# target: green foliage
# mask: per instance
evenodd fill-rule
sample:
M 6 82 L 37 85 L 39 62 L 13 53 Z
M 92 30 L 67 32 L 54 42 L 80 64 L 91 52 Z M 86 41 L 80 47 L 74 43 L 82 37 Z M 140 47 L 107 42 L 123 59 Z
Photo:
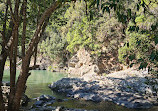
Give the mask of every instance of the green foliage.
M 87 10 L 85 10 L 86 8 L 86 4 L 83 0 L 81 1 L 76 1 L 76 3 L 70 3 L 70 7 L 68 9 L 65 14 L 65 18 L 68 20 L 66 25 L 61 28 L 64 37 L 65 35 L 68 43 L 68 45 L 66 49 L 72 53 L 73 53 L 79 50 L 79 48 L 83 47 L 89 50 L 97 52 L 96 49 L 97 51 L 100 47 L 100 46 L 97 42 L 95 36 L 95 26 L 94 21 L 90 21 L 89 18 L 90 17 L 86 14 L 90 14 L 91 13 L 86 13 Z
M 65 26 L 66 23 L 67 25 L 67 20 L 64 16 L 64 15 L 66 11 L 69 6 L 69 4 L 66 4 L 62 6 L 62 8 L 57 9 L 52 15 L 49 20 L 49 23 L 44 36 L 43 37 L 41 42 L 39 46 L 40 50 L 38 51 L 41 53 L 45 56 L 50 58 L 53 61 L 58 62 L 56 63 L 62 62 L 66 62 L 67 58 L 67 53 L 66 49 L 67 45 L 67 41 L 65 37 L 63 36 L 62 35 L 61 27 Z
M 70 3 L 69 6 L 71 7 L 69 7 L 64 15 L 66 22 L 63 26 L 58 28 L 58 30 L 63 38 L 64 37 L 65 37 L 68 43 L 68 47 L 67 45 L 66 49 L 73 54 L 74 53 L 78 51 L 79 49 L 84 47 L 85 49 L 90 51 L 92 55 L 99 56 L 100 56 L 102 52 L 105 53 L 111 53 L 117 51 L 119 43 L 124 38 L 123 35 L 123 28 L 124 28 L 122 24 L 118 22 L 117 17 L 116 19 L 113 11 L 110 11 L 111 16 L 108 14 L 101 14 L 99 10 L 98 9 L 96 9 L 100 7 L 94 8 L 91 9 L 91 8 L 93 4 L 97 3 L 97 1 L 92 2 L 88 2 L 88 3 L 82 0 L 81 1 L 77 1 L 74 3 Z M 88 5 L 89 5 L 89 7 L 85 7 Z M 63 21 L 64 18 L 61 17 Z
M 66 37 L 69 45 L 68 44 L 67 50 L 68 50 L 73 53 L 74 52 L 76 52 L 80 47 L 84 47 L 91 50 L 95 50 L 94 51 L 98 49 L 99 48 L 99 44 L 95 44 L 95 39 L 92 34 L 93 28 L 91 24 L 87 19 L 88 18 L 83 18 L 81 22 L 77 23 L 76 21 L 75 23 L 69 30 Z
M 0 31 L 1 32 L 2 31 L 3 31 L 4 18 L 5 12 L 5 3 L 4 3 L 0 1 Z M 2 39 L 2 35 L 0 32 L 0 49 L 0 53 L 2 50 L 2 45 L 1 47 Z
M 46 69 L 49 71 L 53 72 L 54 70 L 55 69 L 51 66 L 50 66 Z
M 110 17 L 109 14 L 106 14 L 102 17 L 98 17 L 100 18 L 96 20 L 95 23 L 95 27 L 97 27 L 96 34 L 97 41 L 99 41 L 102 47 L 102 52 L 110 53 L 114 51 L 117 51 L 119 43 L 124 39 L 123 29 L 123 25 L 120 23 L 119 23 L 117 19 L 113 16 Z
M 151 46 L 151 42 L 150 37 L 149 39 L 147 34 L 135 33 L 134 31 L 133 33 L 129 33 L 128 36 L 128 40 L 126 44 L 122 47 L 119 49 L 119 58 L 121 61 L 122 62 L 125 58 L 126 56 L 133 53 L 136 54 L 136 59 L 144 58 L 147 57 L 148 54 L 147 53 L 151 50 L 149 49 L 153 46 Z M 128 56 L 130 57 L 132 56 Z M 132 58 L 128 58 L 130 59 Z
M 4 19 L 5 9 L 5 5 L 2 1 L 2 4 L 0 1 L 0 31 L 4 30 L 3 29 L 3 25 L 4 21 L 3 22 Z
M 67 41 L 63 38 L 60 38 L 62 37 L 58 34 L 54 32 L 49 32 L 51 31 L 47 30 L 48 36 L 50 37 L 48 37 L 40 43 L 39 48 L 41 53 L 43 53 L 43 55 L 44 55 L 51 58 L 53 60 L 57 59 L 55 58 L 60 58 L 60 56 L 63 60 L 62 55 L 63 55 L 66 42 Z
M 157 38 L 157 35 L 151 34 L 147 32 L 149 31 L 146 31 L 142 33 L 142 32 L 140 29 L 137 33 L 132 31 L 133 32 L 129 31 L 126 31 L 127 36 L 127 40 L 124 46 L 119 49 L 118 51 L 119 55 L 118 57 L 120 61 L 124 63 L 126 62 L 126 58 L 128 57 L 131 62 L 130 66 L 131 66 L 132 68 L 133 64 L 138 64 L 140 65 L 139 68 L 140 69 L 146 68 L 150 66 L 150 68 L 155 68 L 155 65 L 157 68 L 158 59 L 157 55 L 158 49 L 156 48 L 154 43 L 153 42 L 154 39 Z M 128 28 L 127 30 L 129 30 Z

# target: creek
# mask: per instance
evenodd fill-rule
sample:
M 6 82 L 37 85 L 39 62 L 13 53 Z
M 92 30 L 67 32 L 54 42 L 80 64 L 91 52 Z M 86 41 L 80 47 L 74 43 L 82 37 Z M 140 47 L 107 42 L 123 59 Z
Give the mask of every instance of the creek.
M 68 99 L 68 101 L 60 102 L 56 102 L 51 106 L 63 106 L 69 108 L 74 108 L 83 109 L 92 110 L 109 111 L 156 111 L 158 110 L 157 107 L 154 107 L 150 109 L 128 109 L 124 107 L 120 106 L 117 105 L 111 102 L 102 102 L 98 103 L 90 101 L 78 100 L 71 99 L 67 97 L 63 94 L 56 93 L 52 91 L 48 87 L 48 85 L 62 78 L 67 77 L 68 77 L 68 75 L 63 73 L 56 72 L 52 72 L 43 70 L 33 70 L 32 72 L 31 70 L 31 75 L 28 79 L 27 84 L 26 95 L 30 98 L 36 98 L 43 94 L 47 95 L 51 95 L 59 99 Z M 9 81 L 9 70 L 5 70 L 3 81 Z M 16 72 L 19 74 L 19 71 Z

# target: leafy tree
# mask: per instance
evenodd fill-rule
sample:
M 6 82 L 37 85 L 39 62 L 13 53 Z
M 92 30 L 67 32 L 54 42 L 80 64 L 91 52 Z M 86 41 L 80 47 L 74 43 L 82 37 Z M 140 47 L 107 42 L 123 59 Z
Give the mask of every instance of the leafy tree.
M 67 50 L 71 52 L 71 53 L 75 53 L 81 47 L 83 47 L 87 49 L 88 50 L 93 51 L 97 51 L 95 50 L 99 49 L 99 45 L 95 40 L 95 32 L 94 21 L 90 21 L 89 12 L 88 14 L 88 9 L 86 8 L 88 3 L 82 0 L 83 1 L 76 1 L 75 3 L 71 3 L 69 8 L 68 9 L 65 14 L 65 18 L 68 20 L 66 25 L 64 25 L 61 29 L 62 36 L 66 36 L 67 41 L 68 43 Z
M 63 56 L 65 51 L 64 52 L 66 45 L 65 47 L 66 43 L 66 40 L 63 38 L 58 34 L 52 31 L 47 30 L 46 32 L 47 32 L 49 37 L 48 37 L 40 43 L 39 48 L 40 46 L 39 50 L 40 48 L 40 54 L 41 52 L 44 56 L 48 57 L 53 61 L 64 62 L 61 60 L 64 60 Z
M 66 25 L 68 20 L 64 17 L 64 15 L 66 11 L 69 7 L 69 4 L 67 3 L 65 3 L 62 7 L 56 10 L 51 16 L 49 20 L 49 22 L 48 27 L 47 27 L 45 32 L 45 36 L 42 37 L 42 41 L 39 46 L 40 49 L 39 52 L 40 53 L 44 56 L 48 57 L 51 61 L 58 63 L 62 62 L 63 63 L 67 62 L 67 60 L 69 56 L 68 51 L 66 51 L 67 43 L 66 39 L 63 35 L 62 37 L 61 30 L 60 32 L 61 27 Z
M 158 42 L 157 41 L 157 28 L 158 16 L 156 12 L 158 11 L 156 7 L 158 6 L 157 2 L 155 1 L 145 0 L 147 1 L 140 0 L 142 1 L 137 0 L 135 4 L 136 5 L 136 9 L 131 11 L 135 12 L 136 17 L 135 17 L 134 21 L 129 22 L 127 29 L 126 36 L 127 38 L 125 42 L 127 43 L 123 46 L 123 47 L 119 49 L 119 57 L 120 61 L 125 62 L 126 58 L 128 57 L 131 62 L 130 66 L 132 67 L 134 63 L 135 64 L 139 64 L 139 69 L 148 68 L 149 71 L 157 70 L 157 50 L 156 46 Z
M 156 49 L 157 43 L 157 22 L 158 18 L 157 13 L 158 12 L 157 8 L 158 2 L 155 0 L 135 0 L 137 1 L 129 0 L 93 0 L 95 1 L 90 1 L 91 3 L 90 7 L 92 7 L 91 9 L 92 11 L 94 6 L 95 7 L 102 10 L 103 13 L 107 12 L 111 15 L 113 15 L 117 18 L 119 22 L 123 23 L 124 28 L 123 29 L 123 33 L 126 38 L 125 43 L 125 45 L 119 49 L 119 57 L 120 61 L 124 62 L 129 59 L 131 62 L 131 66 L 130 64 L 131 67 L 134 63 L 139 64 L 139 69 L 142 69 L 148 67 L 149 71 L 150 70 L 152 66 L 155 69 L 154 67 L 157 67 L 157 55 L 156 57 L 157 51 L 157 47 Z M 141 59 L 137 59 L 142 55 L 143 55 Z M 135 61 L 133 64 L 133 60 L 135 60 Z
M 47 24 L 48 21 L 47 21 L 53 11 L 54 12 L 61 4 L 62 6 L 62 2 L 60 1 L 54 1 L 52 5 L 51 2 L 49 7 L 44 9 L 43 12 L 41 10 L 41 16 L 39 19 L 38 24 L 35 31 L 34 32 L 32 40 L 30 41 L 28 46 L 26 50 L 25 49 L 25 44 L 27 21 L 27 2 L 28 4 L 27 0 L 23 0 L 21 3 L 20 0 L 18 0 L 14 1 L 13 5 L 11 0 L 7 0 L 7 2 L 4 2 L 8 8 L 9 5 L 9 13 L 7 13 L 8 9 L 7 10 L 4 17 L 6 22 L 3 24 L 3 31 L 2 36 L 3 42 L 5 46 L 6 47 L 2 47 L 5 48 L 2 52 L 1 56 L 2 58 L 0 64 L 1 69 L 4 69 L 4 64 L 2 64 L 2 62 L 5 63 L 5 59 L 3 57 L 4 54 L 8 54 L 10 59 L 10 91 L 9 104 L 8 111 L 18 111 L 20 106 L 20 101 L 23 93 L 25 89 L 25 85 L 28 77 L 29 77 L 30 73 L 29 72 L 29 66 L 31 57 L 40 39 L 39 39 L 43 33 Z M 21 23 L 23 23 L 22 40 L 22 65 L 21 72 L 18 78 L 17 82 L 15 81 L 16 73 L 17 51 L 18 45 L 19 33 L 18 31 L 20 27 Z M 10 38 L 10 40 L 6 40 L 5 35 L 5 34 L 7 30 L 4 30 L 7 26 L 7 20 L 9 15 L 11 15 L 11 19 L 10 20 L 12 23 L 13 24 L 11 28 L 12 32 Z M 4 109 L 3 99 L 2 95 L 2 91 L 0 89 L 0 98 L 2 101 L 0 102 L 1 110 L 3 111 Z M 0 84 L 1 86 L 3 76 L 3 72 L 1 72 L 0 79 Z M 22 2 L 22 6 L 21 4 Z M 21 8 L 21 12 L 20 10 Z

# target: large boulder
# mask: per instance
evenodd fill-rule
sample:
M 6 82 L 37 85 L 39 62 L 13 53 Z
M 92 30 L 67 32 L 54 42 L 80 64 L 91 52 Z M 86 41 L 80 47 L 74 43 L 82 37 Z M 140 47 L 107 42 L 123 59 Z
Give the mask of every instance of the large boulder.
M 37 59 L 36 64 L 38 65 L 34 66 L 34 59 L 31 59 L 30 66 L 32 69 L 41 70 L 45 70 L 52 64 L 51 60 L 47 57 L 39 56 Z
M 123 69 L 123 65 L 119 63 L 118 58 L 117 59 L 118 55 L 116 52 L 117 51 L 107 53 L 105 52 L 100 54 L 102 55 L 97 58 L 95 56 L 95 61 L 94 58 L 91 54 L 91 53 L 86 50 L 83 48 L 79 50 L 78 50 L 76 54 L 69 60 L 68 65 L 68 74 L 69 72 L 70 76 L 74 77 L 79 76 L 79 77 L 86 76 L 84 77 L 94 76 L 98 74 L 99 74 L 99 75 L 104 73 L 108 74 L 113 72 L 122 70 Z
M 88 100 L 96 102 L 105 101 L 112 101 L 117 104 L 129 108 L 149 108 L 153 106 L 158 104 L 158 93 L 157 95 L 158 89 L 158 79 L 154 78 L 148 77 L 148 71 L 139 71 L 131 69 L 121 71 L 109 74 L 105 76 L 95 76 L 90 79 L 90 81 L 85 81 L 85 77 L 84 78 L 84 80 L 80 78 L 64 78 L 56 82 L 55 82 L 48 86 L 54 91 L 56 91 L 62 93 L 67 94 L 68 97 L 72 97 L 77 99 Z M 87 74 L 83 76 L 89 75 Z M 90 73 L 89 76 L 90 78 Z
M 77 76 L 81 77 L 81 76 L 89 74 L 94 75 L 98 74 L 100 71 L 97 64 L 95 64 L 92 58 L 90 53 L 84 49 L 80 49 L 77 53 L 78 54 L 76 54 L 69 60 L 68 67 L 68 73 L 72 76 Z

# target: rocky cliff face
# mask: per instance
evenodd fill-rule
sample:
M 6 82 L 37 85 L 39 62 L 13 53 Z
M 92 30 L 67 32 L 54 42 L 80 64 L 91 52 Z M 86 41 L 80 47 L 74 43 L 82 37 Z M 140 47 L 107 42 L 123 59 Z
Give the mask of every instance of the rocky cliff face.
M 33 57 L 30 63 L 30 67 L 33 67 L 33 69 L 42 70 L 46 70 L 52 63 L 50 59 L 46 57 L 42 56 L 41 56 L 37 57 L 37 59 L 36 63 L 37 67 L 35 66 L 34 65 L 34 59 Z
M 69 60 L 68 67 L 68 73 L 72 75 L 81 76 L 85 75 L 86 74 L 97 75 L 95 74 L 99 73 L 99 69 L 97 65 L 95 64 L 94 63 L 94 62 L 89 52 L 84 49 L 80 49 L 77 53 L 78 54 L 76 54 Z
M 97 63 L 98 66 L 100 70 L 100 73 L 104 73 L 108 74 L 111 73 L 125 69 L 126 69 L 124 65 L 120 63 L 118 59 L 118 55 L 117 50 L 114 50 L 108 53 L 102 53 L 100 57 L 98 58 Z
M 97 61 L 94 61 L 94 60 L 89 52 L 84 49 L 80 49 L 69 61 L 68 66 L 68 73 L 72 75 L 79 76 L 84 76 L 91 75 L 91 76 L 99 74 L 106 73 L 106 74 L 109 73 L 116 71 L 118 71 L 122 69 L 121 65 L 118 61 L 117 56 L 117 54 L 111 54 L 113 53 L 106 54 L 102 54 L 98 59 L 97 57 Z

